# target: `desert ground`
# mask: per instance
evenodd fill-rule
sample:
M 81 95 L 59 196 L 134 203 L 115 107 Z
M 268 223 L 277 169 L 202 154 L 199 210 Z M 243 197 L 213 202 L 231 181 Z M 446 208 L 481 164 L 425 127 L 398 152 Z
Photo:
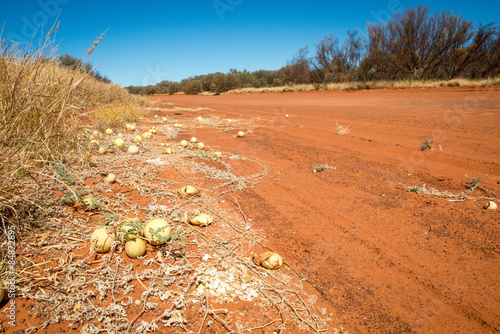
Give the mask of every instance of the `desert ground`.
M 320 294 L 336 322 L 350 333 L 494 333 L 500 331 L 500 236 L 498 211 L 490 212 L 483 208 L 489 197 L 498 201 L 500 193 L 500 88 L 454 88 L 278 93 L 208 96 L 152 96 L 151 100 L 172 102 L 182 106 L 210 108 L 214 116 L 252 121 L 252 126 L 235 130 L 251 131 L 241 140 L 225 136 L 209 128 L 196 130 L 189 134 L 201 138 L 210 146 L 258 158 L 279 167 L 280 175 L 235 194 L 244 212 L 267 236 L 270 243 Z M 351 131 L 337 136 L 337 125 L 346 127 Z M 427 138 L 433 148 L 422 151 L 420 146 Z M 472 193 L 469 181 L 480 179 Z M 329 167 L 320 172 L 313 173 L 312 167 Z
M 3 300 L 0 322 L 6 332 L 51 333 L 55 332 L 178 333 L 491 333 L 500 332 L 500 213 L 483 208 L 489 201 L 500 202 L 500 88 L 455 88 L 298 92 L 202 96 L 177 95 L 148 97 L 134 132 L 121 129 L 125 147 L 113 146 L 114 135 L 97 134 L 95 138 L 107 147 L 105 155 L 93 154 L 90 168 L 56 166 L 59 174 L 35 180 L 46 189 L 51 189 L 59 211 L 19 245 L 17 259 L 20 271 L 18 294 L 25 297 L 15 299 L 16 328 L 9 326 L 8 309 L 11 301 Z M 117 229 L 126 217 L 136 217 L 145 222 L 153 218 L 166 218 L 177 235 L 165 246 L 147 245 L 147 255 L 138 259 L 127 258 L 120 242 L 103 255 L 90 250 L 89 237 L 98 224 Z M 283 266 L 275 270 L 266 270 L 253 261 L 253 256 L 269 249 L 283 256 Z M 198 209 L 212 214 L 216 222 L 208 226 L 191 226 L 185 217 Z M 152 138 L 141 141 L 137 156 L 126 153 L 135 136 L 154 128 L 159 131 Z M 84 188 L 101 202 L 94 208 L 88 208 L 71 198 Z M 201 192 L 189 198 L 178 195 L 177 188 L 193 184 Z M 85 142 L 95 129 L 85 120 L 82 124 Z M 205 145 L 201 149 L 194 142 L 181 147 L 181 139 L 190 142 L 193 137 Z M 105 182 L 110 173 L 116 174 L 116 183 Z M 71 185 L 63 184 L 62 179 L 72 179 Z M 170 147 L 173 154 L 163 154 Z

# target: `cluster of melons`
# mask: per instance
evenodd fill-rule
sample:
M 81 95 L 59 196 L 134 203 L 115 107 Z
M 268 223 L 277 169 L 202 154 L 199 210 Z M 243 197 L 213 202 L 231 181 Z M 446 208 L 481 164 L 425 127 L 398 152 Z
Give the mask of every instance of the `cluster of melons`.
M 146 138 L 152 138 L 153 134 L 156 134 L 157 133 L 157 129 L 156 126 L 152 126 L 148 131 L 142 134 L 142 138 L 148 139 Z
M 162 245 L 169 240 L 171 232 L 171 228 L 167 221 L 163 219 L 154 219 L 149 221 L 144 227 L 139 219 L 128 219 L 121 224 L 117 233 L 119 242 L 125 243 L 125 252 L 129 257 L 134 258 L 143 256 L 146 252 L 146 241 L 154 246 Z M 115 234 L 104 228 L 98 228 L 92 234 L 90 239 L 92 247 L 96 252 L 103 253 L 109 251 L 116 240 Z M 254 253 L 253 260 L 255 264 L 271 270 L 278 269 L 282 266 L 283 260 L 279 254 L 272 252 L 265 252 L 260 254 Z M 195 211 L 186 213 L 184 222 L 197 226 L 208 226 L 213 224 L 214 220 L 213 216 L 204 212 Z M 176 192 L 183 197 L 190 197 L 199 195 L 199 189 L 190 185 L 181 187 Z M 135 142 L 140 143 L 143 138 L 150 138 L 158 131 L 154 125 L 150 130 L 142 135 L 138 135 L 133 138 Z M 205 145 L 195 137 L 191 137 L 190 144 L 197 144 L 197 149 L 204 149 Z M 165 147 L 164 154 L 172 154 L 176 151 L 167 143 L 161 143 L 160 146 Z M 112 172 L 106 178 L 106 182 L 111 183 L 115 181 L 116 177 Z M 129 153 L 136 154 L 139 150 L 138 146 L 132 145 L 129 148 Z M 114 142 L 115 145 L 120 147 L 125 144 L 121 138 L 117 138 Z M 126 124 L 126 130 L 135 131 L 136 127 L 132 124 Z M 184 147 L 188 147 L 190 143 L 186 140 L 181 140 L 180 145 Z M 496 209 L 495 203 L 489 204 L 487 209 L 492 210 Z M 243 138 L 246 134 L 242 131 L 238 131 L 237 137 Z M 215 152 L 214 155 L 218 158 L 222 157 L 222 152 Z M 173 128 L 181 128 L 183 124 L 175 123 Z M 110 135 L 114 132 L 109 128 L 105 133 Z M 204 122 L 204 120 L 199 116 L 197 121 Z M 167 118 L 163 116 L 162 121 L 167 122 Z M 98 144 L 97 141 L 91 141 L 91 144 Z
M 172 148 L 171 148 L 169 143 L 161 143 L 160 146 L 162 147 L 166 147 L 163 152 L 164 154 L 168 154 L 168 155 L 176 153 L 176 151 Z
M 127 123 L 125 126 L 126 130 L 133 131 L 137 130 L 136 129 L 136 125 L 134 124 Z
M 130 145 L 127 150 L 128 152 L 129 153 L 134 155 L 139 153 L 139 147 L 136 145 Z M 113 143 L 116 147 L 123 147 L 125 144 L 124 140 L 121 138 L 116 138 Z M 142 141 L 142 139 L 137 140 L 139 139 L 137 137 L 141 138 L 140 136 L 136 136 L 134 139 L 134 141 L 138 143 Z M 103 154 L 106 152 L 104 151 L 102 154 Z
M 145 254 L 146 250 L 146 244 L 143 238 L 144 234 L 144 228 L 140 220 L 136 218 L 132 218 L 124 221 L 120 226 L 118 232 L 118 236 L 120 241 L 125 243 L 125 251 L 128 256 L 132 258 L 136 258 Z
M 89 144 L 90 148 L 94 146 L 98 148 L 97 152 L 100 156 L 107 152 L 107 148 L 105 145 L 101 145 L 92 135 L 92 138 Z M 118 133 L 116 138 L 113 141 L 113 145 L 117 147 L 123 147 L 125 144 L 122 133 Z M 139 153 L 139 149 L 136 145 L 132 145 L 128 147 L 128 152 L 131 154 L 135 154 Z M 135 131 L 137 125 L 127 123 L 125 127 L 126 129 L 131 131 Z M 133 138 L 134 142 L 138 143 L 142 142 L 142 138 L 139 134 Z M 114 132 L 110 127 L 104 131 L 109 136 L 113 134 Z M 148 138 L 152 135 L 148 133 Z M 97 135 L 97 131 L 93 132 Z
M 176 152 L 173 148 L 169 147 L 167 147 L 163 152 L 163 153 L 168 155 L 175 154 Z
M 171 234 L 171 227 L 166 220 L 158 218 L 150 220 L 144 227 L 139 219 L 135 218 L 130 218 L 122 222 L 116 234 L 110 230 L 105 228 L 97 228 L 92 234 L 90 238 L 91 247 L 95 251 L 101 253 L 108 252 L 112 247 L 117 235 L 119 241 L 125 244 L 124 248 L 126 253 L 129 257 L 134 259 L 145 255 L 146 251 L 146 241 L 153 246 L 157 246 L 165 244 L 170 238 Z M 279 269 L 283 264 L 283 258 L 278 254 L 270 250 L 260 254 L 254 252 L 253 259 L 254 263 L 267 269 L 274 270 Z M 204 212 L 194 211 L 185 214 L 184 222 L 199 226 L 208 226 L 214 223 L 213 216 Z M 176 191 L 183 196 L 193 196 L 198 194 L 199 190 L 193 186 L 183 186 Z
M 131 218 L 124 221 L 120 226 L 117 232 L 119 242 L 125 243 L 125 251 L 128 256 L 132 258 L 136 258 L 142 256 L 146 253 L 146 241 L 155 246 L 161 245 L 167 242 L 170 237 L 171 228 L 167 221 L 163 219 L 156 219 L 150 220 L 144 227 L 139 219 L 135 218 Z M 114 232 L 108 229 L 102 227 L 96 229 L 92 234 L 90 238 L 91 249 L 99 253 L 104 253 L 112 249 L 112 244 L 117 240 Z
M 204 143 L 200 142 L 197 141 L 199 140 L 195 137 L 192 137 L 190 140 L 190 141 L 192 144 L 196 144 L 197 142 L 197 148 L 200 149 L 200 150 L 205 148 L 205 147 Z M 189 142 L 186 140 L 182 140 L 180 143 L 181 146 L 183 147 L 187 147 L 189 146 Z

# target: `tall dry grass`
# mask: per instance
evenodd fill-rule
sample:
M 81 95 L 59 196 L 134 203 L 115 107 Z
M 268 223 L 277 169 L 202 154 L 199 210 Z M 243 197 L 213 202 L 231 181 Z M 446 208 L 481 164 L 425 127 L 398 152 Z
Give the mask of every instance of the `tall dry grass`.
M 27 182 L 35 178 L 37 167 L 52 161 L 64 161 L 85 160 L 87 156 L 82 146 L 77 143 L 78 124 L 81 117 L 90 111 L 112 104 L 131 104 L 131 97 L 125 90 L 118 86 L 97 81 L 87 72 L 60 66 L 55 57 L 56 48 L 50 31 L 37 45 L 32 44 L 26 45 L 16 43 L 0 37 L 0 226 L 5 226 L 5 221 L 15 218 L 21 202 L 30 201 L 30 197 L 26 195 Z
M 334 83 L 326 84 L 306 84 L 275 87 L 247 88 L 235 89 L 222 94 L 234 94 L 249 93 L 251 94 L 269 92 L 292 92 L 303 91 L 326 90 L 349 90 L 372 89 L 401 88 L 426 88 L 449 87 L 488 87 L 500 85 L 500 78 L 491 78 L 489 79 L 472 80 L 466 79 L 460 79 L 433 81 L 418 81 L 414 80 L 396 81 L 388 81 L 382 80 L 378 81 L 358 82 Z

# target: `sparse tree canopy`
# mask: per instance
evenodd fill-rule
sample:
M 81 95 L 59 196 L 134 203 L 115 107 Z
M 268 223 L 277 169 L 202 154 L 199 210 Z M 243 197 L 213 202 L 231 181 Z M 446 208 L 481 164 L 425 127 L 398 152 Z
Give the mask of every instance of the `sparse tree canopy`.
M 376 23 L 367 25 L 369 41 L 367 58 L 379 74 L 388 79 L 409 79 L 455 78 L 463 69 L 463 65 L 458 60 L 461 54 L 468 53 L 467 49 L 474 35 L 473 24 L 459 16 L 455 16 L 445 11 L 431 15 L 428 8 L 420 6 L 416 8 L 410 8 L 403 12 L 395 14 L 393 19 L 381 24 Z
M 316 76 L 320 75 L 323 77 L 323 81 L 331 81 L 333 77 L 338 81 L 349 81 L 352 77 L 359 64 L 362 55 L 363 47 L 363 43 L 358 31 L 356 30 L 353 32 L 347 31 L 347 40 L 341 45 L 337 37 L 332 34 L 325 36 L 316 46 L 316 55 L 311 62 L 312 66 L 317 72 Z
M 296 53 L 291 62 L 287 62 L 286 66 L 282 69 L 288 82 L 298 84 L 305 84 L 310 83 L 310 60 L 307 58 L 309 51 L 308 47 L 302 48 Z

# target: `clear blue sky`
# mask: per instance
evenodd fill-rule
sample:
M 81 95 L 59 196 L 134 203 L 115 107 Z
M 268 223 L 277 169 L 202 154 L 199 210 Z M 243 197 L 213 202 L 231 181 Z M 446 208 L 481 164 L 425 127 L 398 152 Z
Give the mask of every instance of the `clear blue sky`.
M 163 80 L 177 81 L 195 75 L 219 72 L 227 72 L 232 68 L 252 71 L 261 69 L 274 70 L 281 68 L 301 48 L 309 45 L 311 49 L 326 34 L 335 33 L 342 41 L 346 30 L 358 29 L 363 33 L 366 29 L 366 23 L 388 19 L 394 11 L 421 4 L 435 11 L 447 10 L 474 22 L 486 24 L 500 21 L 500 0 L 461 1 L 445 0 L 425 1 L 407 0 L 311 1 L 233 0 L 122 1 L 70 0 L 0 0 L 0 25 L 4 27 L 3 36 L 25 41 L 31 37 L 34 28 L 43 25 L 46 32 L 59 15 L 60 27 L 56 39 L 59 44 L 58 54 L 67 54 L 84 59 L 87 51 L 101 34 L 109 28 L 103 39 L 89 59 L 93 65 L 100 65 L 99 72 L 122 86 L 154 84 Z

